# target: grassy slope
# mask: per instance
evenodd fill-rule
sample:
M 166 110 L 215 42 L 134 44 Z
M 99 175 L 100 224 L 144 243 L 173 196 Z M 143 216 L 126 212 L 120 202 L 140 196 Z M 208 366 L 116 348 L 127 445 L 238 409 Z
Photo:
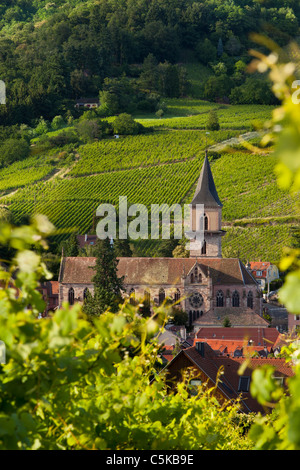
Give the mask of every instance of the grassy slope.
M 127 195 L 130 202 L 140 202 L 148 206 L 152 203 L 190 202 L 201 167 L 206 141 L 209 146 L 248 131 L 252 129 L 253 121 L 265 121 L 270 115 L 272 108 L 264 106 L 223 106 L 201 101 L 198 97 L 187 100 L 168 100 L 168 113 L 161 119 L 155 119 L 151 116 L 138 116 L 139 122 L 157 127 L 154 134 L 122 138 L 117 141 L 112 139 L 78 148 L 79 157 L 69 164 L 64 178 L 52 177 L 63 165 L 53 151 L 48 155 L 41 155 L 33 148 L 35 155 L 15 168 L 0 171 L 0 189 L 7 193 L 19 187 L 18 191 L 12 196 L 7 195 L 2 198 L 2 202 L 9 204 L 16 217 L 20 217 L 23 213 L 45 212 L 58 228 L 63 230 L 75 228 L 83 234 L 92 226 L 93 212 L 101 202 L 118 202 L 118 196 Z M 241 148 L 225 150 L 212 160 L 212 169 L 220 197 L 224 204 L 223 221 L 227 234 L 223 240 L 223 251 L 225 256 L 240 256 L 243 260 L 261 258 L 275 262 L 279 260 L 282 247 L 290 242 L 292 219 L 285 220 L 284 216 L 295 216 L 295 201 L 278 190 L 273 171 L 275 163 L 271 155 L 254 155 Z M 206 134 L 204 130 L 208 112 L 212 107 L 217 108 L 222 131 Z M 137 245 L 137 254 L 147 256 L 155 256 L 158 243 L 145 241 Z M 194 87 L 200 86 L 194 66 L 190 66 L 194 79 Z M 13 178 L 13 171 L 18 170 L 18 178 Z

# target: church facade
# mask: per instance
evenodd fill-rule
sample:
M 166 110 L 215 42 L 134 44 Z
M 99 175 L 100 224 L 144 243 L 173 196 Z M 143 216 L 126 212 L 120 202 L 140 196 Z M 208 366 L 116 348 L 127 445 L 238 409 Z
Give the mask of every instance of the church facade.
M 204 235 L 204 241 L 200 244 L 192 238 L 190 242 L 190 258 L 147 258 L 141 257 L 119 258 L 118 269 L 119 276 L 124 276 L 125 294 L 137 300 L 143 300 L 147 303 L 158 305 L 162 304 L 166 298 L 172 299 L 184 310 L 188 313 L 190 325 L 223 327 L 225 317 L 230 321 L 231 326 L 242 326 L 265 327 L 269 325 L 262 317 L 262 297 L 260 289 L 255 279 L 239 259 L 222 258 L 222 238 L 225 233 L 221 228 L 222 218 L 222 204 L 218 196 L 208 159 L 206 154 L 192 203 L 192 229 L 197 232 L 198 228 L 198 222 L 196 216 L 196 205 L 201 203 L 204 207 L 203 223 Z M 93 294 L 93 285 L 91 280 L 94 274 L 95 258 L 83 257 L 63 257 L 61 262 L 59 278 L 59 304 L 66 300 L 71 304 L 83 301 L 88 289 Z

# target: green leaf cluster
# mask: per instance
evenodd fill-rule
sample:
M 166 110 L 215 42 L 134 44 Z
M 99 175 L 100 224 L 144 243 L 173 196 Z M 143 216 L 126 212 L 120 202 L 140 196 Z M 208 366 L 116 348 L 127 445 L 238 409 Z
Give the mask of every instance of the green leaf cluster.
M 190 397 L 188 381 L 179 384 L 176 391 L 168 390 L 163 375 L 157 372 L 159 346 L 155 340 L 151 340 L 165 322 L 165 314 L 162 308 L 156 310 L 152 317 L 146 319 L 139 316 L 137 308 L 126 302 L 117 313 L 105 312 L 92 323 L 87 320 L 78 304 L 71 307 L 65 303 L 51 318 L 37 319 L 37 313 L 40 308 L 40 297 L 36 290 L 41 269 L 40 261 L 33 249 L 37 243 L 45 243 L 44 237 L 51 229 L 46 219 L 39 218 L 31 226 L 15 228 L 7 226 L 1 227 L 0 238 L 17 247 L 17 254 L 9 271 L 1 271 L 2 278 L 6 278 L 6 286 L 0 292 L 0 337 L 6 347 L 6 362 L 0 365 L 0 449 L 138 449 L 244 449 L 250 447 L 250 442 L 236 423 L 238 419 L 238 404 L 228 403 L 220 405 L 213 395 L 213 390 L 203 386 L 196 397 Z M 17 272 L 16 283 L 12 278 Z

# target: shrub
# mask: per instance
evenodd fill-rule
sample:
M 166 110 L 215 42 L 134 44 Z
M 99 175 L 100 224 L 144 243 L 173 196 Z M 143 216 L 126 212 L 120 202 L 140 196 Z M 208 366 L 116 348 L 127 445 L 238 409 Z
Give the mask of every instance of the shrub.
M 29 155 L 30 147 L 26 141 L 22 139 L 16 139 L 12 138 L 4 141 L 1 146 L 0 165 L 3 166 L 7 166 L 16 161 L 25 159 Z
M 209 113 L 206 128 L 207 130 L 216 131 L 220 129 L 220 125 L 219 123 L 218 116 L 215 110 L 211 110 Z
M 123 113 L 118 116 L 115 119 L 113 123 L 113 129 L 115 134 L 128 135 L 135 135 L 139 133 L 140 129 L 140 127 L 138 123 L 134 120 L 132 116 L 126 113 Z

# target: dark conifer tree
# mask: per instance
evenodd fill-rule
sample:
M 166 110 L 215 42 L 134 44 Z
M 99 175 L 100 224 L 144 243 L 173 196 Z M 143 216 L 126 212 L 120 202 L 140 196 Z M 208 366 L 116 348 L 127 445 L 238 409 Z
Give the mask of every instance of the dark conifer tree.
M 117 313 L 119 304 L 122 300 L 121 291 L 124 290 L 123 283 L 123 278 L 119 278 L 117 274 L 117 269 L 118 261 L 116 257 L 114 249 L 108 238 L 102 240 L 98 240 L 95 247 L 96 265 L 90 269 L 95 269 L 95 274 L 92 279 L 94 286 L 94 296 L 88 293 L 84 302 L 83 310 L 89 317 L 98 316 L 107 310 Z
M 71 257 L 77 257 L 79 253 L 79 251 L 77 239 L 77 235 L 74 233 L 72 233 L 69 238 L 67 242 L 64 247 L 64 256 Z
M 128 240 L 126 239 L 118 239 L 114 240 L 114 249 L 116 257 L 132 257 L 132 251 Z

